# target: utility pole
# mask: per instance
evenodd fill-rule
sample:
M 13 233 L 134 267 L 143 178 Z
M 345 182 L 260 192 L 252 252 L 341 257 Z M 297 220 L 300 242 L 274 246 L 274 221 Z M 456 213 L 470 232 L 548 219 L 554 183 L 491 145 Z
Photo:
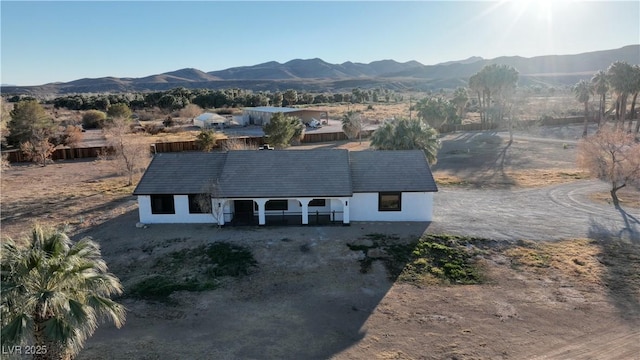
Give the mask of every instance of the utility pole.
M 410 93 L 409 98 L 409 120 L 412 120 L 412 98 Z

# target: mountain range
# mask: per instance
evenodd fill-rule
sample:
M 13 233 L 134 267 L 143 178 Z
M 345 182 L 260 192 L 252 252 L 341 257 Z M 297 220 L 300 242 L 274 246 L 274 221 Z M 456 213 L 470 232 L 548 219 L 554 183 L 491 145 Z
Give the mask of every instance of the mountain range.
M 330 64 L 318 58 L 310 59 L 297 59 L 282 63 L 273 61 L 251 66 L 235 67 L 217 71 L 205 72 L 192 68 L 187 68 L 165 73 L 138 78 L 120 78 L 114 77 L 86 78 L 64 83 L 53 83 L 37 86 L 1 86 L 2 94 L 23 94 L 42 95 L 46 94 L 93 93 L 141 91 L 161 91 L 177 87 L 218 89 L 231 88 L 240 88 L 258 91 L 276 91 L 290 89 L 323 92 L 351 91 L 354 87 L 367 88 L 380 87 L 395 90 L 431 90 L 443 88 L 453 88 L 466 85 L 468 78 L 486 65 L 495 63 L 513 66 L 520 74 L 519 85 L 543 84 L 550 86 L 572 85 L 581 79 L 589 79 L 595 72 L 607 69 L 614 61 L 624 61 L 631 64 L 640 64 L 640 45 L 630 45 L 618 49 L 598 51 L 572 55 L 552 55 L 527 58 L 514 56 L 486 59 L 474 57 L 459 61 L 450 61 L 434 65 L 424 65 L 414 60 L 402 63 L 391 60 L 375 61 L 367 64 L 348 62 L 340 64 Z

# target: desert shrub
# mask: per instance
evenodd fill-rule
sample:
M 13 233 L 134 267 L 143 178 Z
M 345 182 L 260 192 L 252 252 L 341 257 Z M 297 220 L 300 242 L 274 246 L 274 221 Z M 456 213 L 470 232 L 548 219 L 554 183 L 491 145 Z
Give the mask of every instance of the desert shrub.
M 158 124 L 147 124 L 143 126 L 143 127 L 146 133 L 150 134 L 151 135 L 156 135 L 164 131 L 164 125 Z
M 89 110 L 82 115 L 82 124 L 85 129 L 95 129 L 103 127 L 106 120 L 106 113 L 98 110 Z
M 175 123 L 174 118 L 170 115 L 168 116 L 167 116 L 163 122 L 163 125 L 166 127 L 171 127 L 175 125 Z
M 9 154 L 7 153 L 3 153 L 0 157 L 0 169 L 3 170 L 8 169 L 12 166 L 11 165 L 8 159 Z
M 231 108 L 218 108 L 220 109 L 216 109 L 215 112 L 220 115 L 229 115 L 233 114 L 233 109 Z
M 126 104 L 122 103 L 116 103 L 118 104 L 114 104 L 110 105 L 107 111 L 107 115 L 111 118 L 119 118 L 130 119 L 132 115 L 132 113 L 130 109 Z
M 166 298 L 174 292 L 179 291 L 201 291 L 211 289 L 215 287 L 212 283 L 209 287 L 194 280 L 177 280 L 168 276 L 158 275 L 153 275 L 133 285 L 126 294 L 136 298 L 147 299 L 155 299 L 159 300 Z
M 217 146 L 217 141 L 219 137 L 213 130 L 207 129 L 209 130 L 202 130 L 196 137 L 196 143 L 199 149 L 208 152 L 212 150 Z
M 42 166 L 46 166 L 47 162 L 51 160 L 51 156 L 55 150 L 55 146 L 49 141 L 48 137 L 44 136 L 35 137 L 31 140 L 20 144 L 20 149 L 25 156 L 28 160 L 39 164 Z
M 77 146 L 83 138 L 82 130 L 79 126 L 67 125 L 62 134 L 60 139 L 60 143 L 66 146 L 73 148 Z
M 228 138 L 221 141 L 221 146 L 223 151 L 238 150 L 254 150 L 260 145 L 247 141 L 243 139 L 233 138 Z

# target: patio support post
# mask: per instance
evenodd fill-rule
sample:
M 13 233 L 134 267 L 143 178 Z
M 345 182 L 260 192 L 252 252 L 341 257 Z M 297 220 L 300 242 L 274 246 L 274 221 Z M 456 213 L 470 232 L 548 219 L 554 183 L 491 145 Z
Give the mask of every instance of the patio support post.
M 225 218 L 224 209 L 226 201 L 220 199 L 216 199 L 214 202 L 213 206 L 213 211 L 217 212 L 216 213 L 216 216 L 215 216 L 219 226 L 224 226 L 225 222 Z
M 266 225 L 265 206 L 268 199 L 254 199 L 254 200 L 258 206 L 258 216 L 259 220 L 258 225 Z
M 308 205 L 310 201 L 310 199 L 299 199 L 297 200 L 301 203 L 302 211 L 302 224 L 304 225 L 308 225 L 309 221 L 308 220 Z
M 343 224 L 345 225 L 349 225 L 350 221 L 349 214 L 349 203 L 351 199 L 352 198 L 344 198 L 342 199 L 343 205 Z

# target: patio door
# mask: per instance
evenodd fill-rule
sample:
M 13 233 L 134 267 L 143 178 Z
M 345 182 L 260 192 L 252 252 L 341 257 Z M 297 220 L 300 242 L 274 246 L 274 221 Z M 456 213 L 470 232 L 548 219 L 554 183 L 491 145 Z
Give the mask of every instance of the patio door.
M 247 225 L 255 223 L 254 216 L 254 200 L 234 200 L 234 214 L 233 221 L 234 223 Z

